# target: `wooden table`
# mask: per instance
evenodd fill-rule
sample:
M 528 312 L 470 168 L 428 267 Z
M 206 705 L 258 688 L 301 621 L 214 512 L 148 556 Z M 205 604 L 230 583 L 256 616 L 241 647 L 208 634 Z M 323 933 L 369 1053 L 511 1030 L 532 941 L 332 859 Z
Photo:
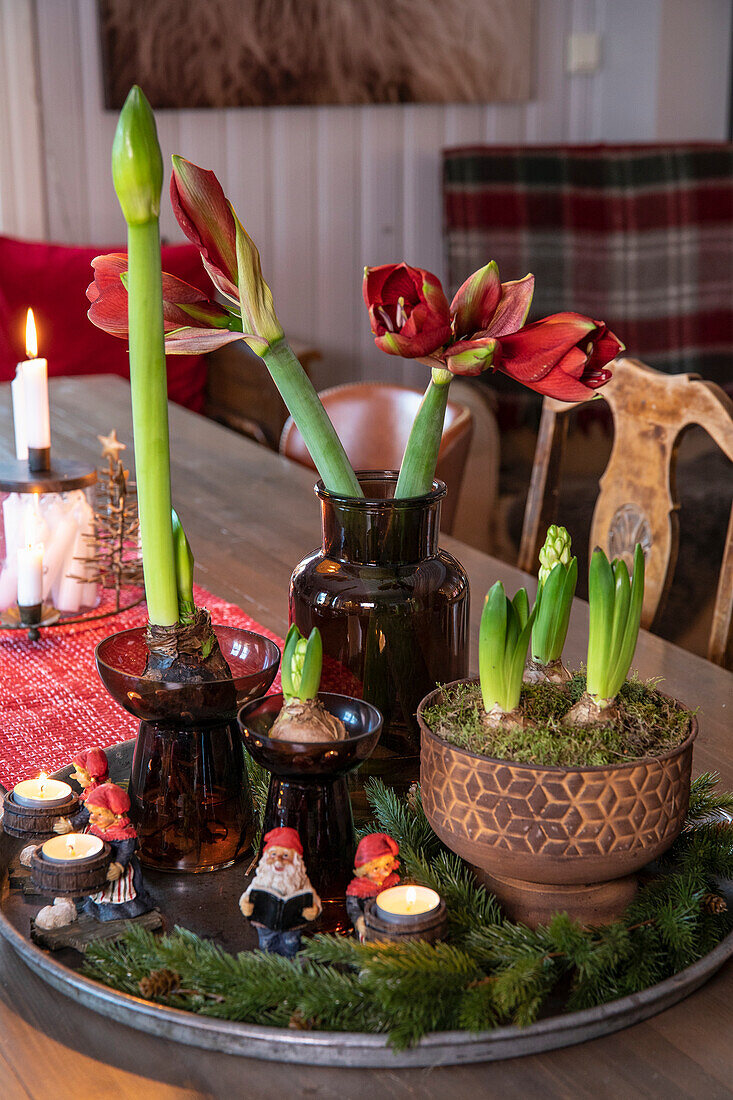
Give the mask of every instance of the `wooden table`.
M 46 986 L 0 941 L 0 1096 L 7 1100 L 65 1100 L 92 1093 L 107 1100 L 131 1098 L 230 1097 L 316 1096 L 320 1098 L 487 1096 L 552 1098 L 707 1097 L 733 1096 L 733 966 L 729 965 L 697 994 L 650 1021 L 585 1045 L 506 1062 L 428 1070 L 347 1070 L 292 1066 L 220 1055 L 147 1036 L 92 1013 Z M 287 625 L 287 586 L 292 566 L 319 542 L 319 521 L 311 473 L 213 423 L 173 405 L 171 415 L 174 497 L 197 559 L 197 581 L 239 605 L 260 622 L 283 635 Z M 634 661 L 642 676 L 662 675 L 672 693 L 699 709 L 701 731 L 695 752 L 695 771 L 718 769 L 726 786 L 733 785 L 730 714 L 733 709 L 733 675 L 644 632 Z M 129 388 L 117 378 L 59 379 L 51 387 L 53 445 L 59 456 L 98 460 L 97 435 L 115 427 L 121 439 L 131 442 Z M 444 540 L 468 569 L 474 594 L 472 636 L 476 638 L 482 595 L 497 578 L 512 592 L 528 579 L 517 570 L 449 539 Z M 571 624 L 567 656 L 572 663 L 582 658 L 588 607 L 578 602 Z M 0 406 L 0 457 L 12 457 L 12 423 L 9 388 L 3 385 Z

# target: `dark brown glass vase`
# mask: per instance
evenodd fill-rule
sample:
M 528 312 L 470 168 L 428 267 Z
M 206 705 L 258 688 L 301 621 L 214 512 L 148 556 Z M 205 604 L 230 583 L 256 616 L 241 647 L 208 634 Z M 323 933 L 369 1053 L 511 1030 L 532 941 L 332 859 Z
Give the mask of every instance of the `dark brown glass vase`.
M 358 475 L 366 498 L 339 497 L 326 491 L 320 481 L 315 489 L 321 503 L 323 545 L 294 568 L 290 589 L 290 618 L 306 636 L 315 625 L 322 634 L 324 653 L 322 689 L 360 697 L 377 706 L 385 719 L 381 740 L 370 760 L 361 767 L 361 774 L 379 775 L 392 785 L 403 786 L 418 778 L 420 743 L 416 712 L 421 698 L 437 684 L 466 676 L 468 659 L 469 579 L 458 561 L 438 546 L 441 501 L 447 489 L 438 480 L 430 493 L 418 498 L 394 500 L 397 473 L 372 470 Z
M 254 831 L 254 812 L 236 717 L 238 707 L 265 694 L 276 674 L 280 656 L 278 647 L 266 638 L 240 628 L 217 626 L 215 630 L 222 652 L 232 672 L 232 678 L 196 684 L 151 681 L 143 677 L 147 654 L 143 627 L 120 632 L 100 642 L 95 653 L 99 676 L 114 699 L 140 720 L 129 785 L 132 816 L 138 831 L 141 862 L 162 871 L 194 872 L 215 870 L 229 865 L 248 850 Z

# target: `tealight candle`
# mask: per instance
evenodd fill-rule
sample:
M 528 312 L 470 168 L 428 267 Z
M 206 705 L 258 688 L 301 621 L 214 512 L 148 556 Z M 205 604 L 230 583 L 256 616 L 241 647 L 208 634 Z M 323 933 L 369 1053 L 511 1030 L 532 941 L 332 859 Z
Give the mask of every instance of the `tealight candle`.
M 90 859 L 98 855 L 102 852 L 104 845 L 102 839 L 91 834 L 79 833 L 72 833 L 64 836 L 56 836 L 48 840 L 43 844 L 41 849 L 43 857 L 52 862 L 78 862 Z
M 16 803 L 25 807 L 46 809 L 62 805 L 71 799 L 73 793 L 70 785 L 62 781 L 49 778 L 42 772 L 38 778 L 19 782 L 13 789 L 13 796 Z
M 386 889 L 377 895 L 376 902 L 376 908 L 377 916 L 388 923 L 405 924 L 405 918 L 421 916 L 437 909 L 441 900 L 437 892 L 427 887 L 412 885 L 401 885 Z

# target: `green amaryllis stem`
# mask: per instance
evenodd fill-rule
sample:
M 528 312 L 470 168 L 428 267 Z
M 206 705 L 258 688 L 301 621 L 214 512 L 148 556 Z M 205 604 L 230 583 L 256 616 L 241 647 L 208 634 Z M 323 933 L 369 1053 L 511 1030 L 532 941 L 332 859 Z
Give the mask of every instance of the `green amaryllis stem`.
M 178 600 L 172 527 L 169 443 L 165 361 L 159 217 L 163 172 L 162 158 L 152 110 L 140 88 L 133 85 L 120 114 L 112 146 L 112 176 L 117 197 L 128 228 L 128 268 L 127 275 L 130 372 L 138 505 L 147 606 L 150 624 L 170 627 L 178 622 Z
M 171 514 L 171 492 L 167 392 L 164 349 L 161 261 L 158 219 L 142 225 L 128 226 L 128 296 L 130 375 L 138 505 L 146 596 L 149 620 L 154 625 L 169 626 L 178 622 L 178 596 Z
M 360 497 L 364 495 L 341 442 L 313 386 L 295 355 L 283 338 L 269 346 L 261 355 L 302 437 L 326 489 L 339 496 Z
M 433 372 L 410 433 L 403 457 L 394 498 L 409 498 L 425 495 L 432 490 L 444 423 L 452 374 L 437 367 Z

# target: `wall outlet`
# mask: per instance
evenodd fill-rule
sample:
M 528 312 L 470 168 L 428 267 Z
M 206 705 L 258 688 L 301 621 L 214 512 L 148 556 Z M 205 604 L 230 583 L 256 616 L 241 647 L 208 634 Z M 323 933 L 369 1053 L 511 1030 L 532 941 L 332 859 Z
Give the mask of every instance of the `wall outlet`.
M 599 71 L 601 60 L 601 36 L 596 33 L 575 33 L 568 36 L 566 44 L 566 73 L 571 74 L 591 74 Z

